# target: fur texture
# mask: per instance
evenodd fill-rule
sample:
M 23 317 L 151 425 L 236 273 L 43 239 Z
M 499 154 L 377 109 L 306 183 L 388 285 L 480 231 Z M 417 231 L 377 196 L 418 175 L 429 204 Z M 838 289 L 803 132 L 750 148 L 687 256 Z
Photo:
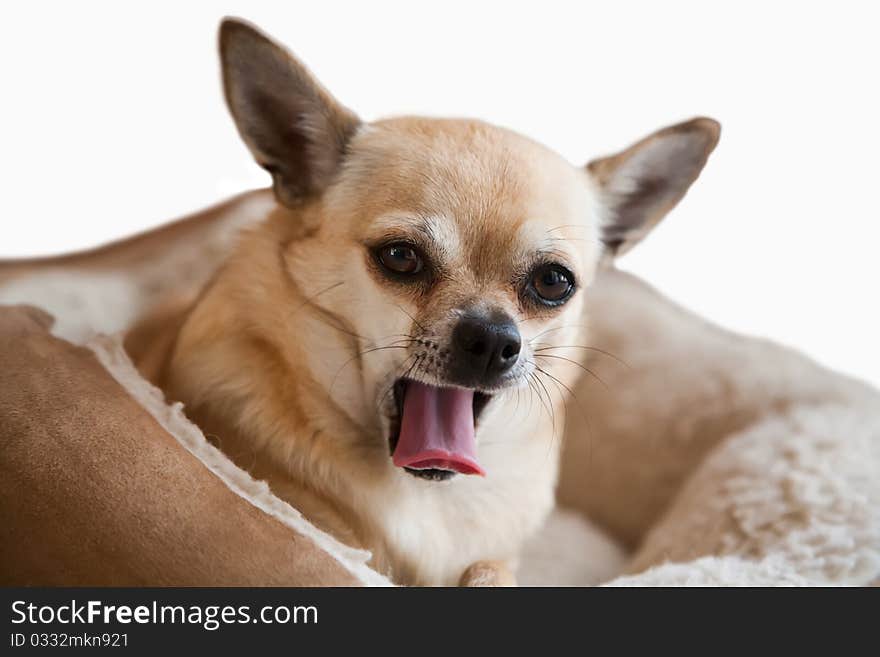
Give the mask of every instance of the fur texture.
M 880 394 L 863 383 L 829 371 L 797 353 L 768 341 L 736 335 L 714 326 L 671 303 L 638 279 L 615 270 L 604 274 L 592 292 L 588 313 L 594 317 L 591 344 L 620 360 L 595 351 L 586 365 L 599 379 L 586 375 L 574 390 L 582 413 L 569 413 L 559 500 L 587 514 L 635 553 L 627 569 L 633 574 L 669 563 L 689 563 L 705 557 L 728 557 L 732 559 L 701 561 L 698 569 L 663 567 L 649 577 L 630 582 L 682 584 L 699 582 L 707 572 L 705 583 L 765 583 L 779 574 L 779 581 L 867 585 L 880 575 Z M 742 565 L 746 572 L 733 576 Z
M 519 577 L 523 584 L 586 585 L 607 581 L 620 586 L 880 584 L 880 395 L 868 386 L 825 369 L 802 356 L 774 343 L 729 333 L 680 308 L 637 279 L 620 271 L 603 272 L 590 290 L 591 345 L 614 354 L 619 360 L 598 352 L 586 364 L 604 380 L 604 386 L 585 373 L 570 404 L 560 480 L 560 501 L 566 512 L 554 515 L 527 544 Z M 67 280 L 66 294 L 89 301 L 64 309 L 63 325 L 96 326 L 114 311 L 112 304 L 102 308 L 91 287 L 77 288 L 76 272 L 91 268 L 97 257 L 92 255 L 71 265 L 56 260 L 0 281 L 0 295 L 7 294 L 12 280 L 32 291 L 29 301 L 37 305 L 58 295 L 55 289 L 41 287 L 33 276 L 43 269 L 54 269 Z M 142 281 L 157 274 L 124 265 L 128 261 L 149 262 L 148 269 L 164 269 L 169 286 L 152 290 L 152 302 L 176 295 L 173 272 L 165 270 L 160 256 L 171 246 L 147 235 L 113 247 L 126 253 L 109 273 L 144 294 Z M 210 230 L 185 238 L 175 231 L 175 245 L 196 254 Z M 233 201 L 212 217 L 221 233 L 239 206 Z M 199 276 L 209 278 L 223 258 L 206 250 Z M 626 560 L 626 552 L 635 553 L 625 577 L 613 579 Z M 196 454 L 217 453 L 194 442 Z M 282 501 L 266 501 L 270 508 L 284 508 Z M 250 481 L 244 472 L 231 479 Z M 193 426 L 197 442 L 205 439 Z M 584 521 L 589 516 L 600 529 Z
M 402 584 L 508 583 L 523 542 L 536 531 L 552 506 L 565 408 L 563 400 L 578 374 L 563 365 L 577 359 L 586 332 L 581 318 L 583 301 L 601 261 L 637 241 L 687 191 L 717 141 L 718 125 L 702 118 L 660 131 L 621 154 L 585 168 L 571 165 L 550 150 L 516 133 L 475 120 L 404 117 L 364 124 L 332 97 L 291 54 L 246 23 L 227 19 L 219 31 L 224 88 L 237 128 L 257 161 L 273 175 L 276 203 L 240 240 L 197 298 L 162 310 L 133 329 L 127 344 L 141 369 L 190 415 L 235 462 L 260 478 L 322 528 L 351 545 L 370 549 L 374 567 Z M 487 477 L 461 476 L 443 483 L 418 479 L 389 459 L 401 417 L 395 387 L 402 380 L 440 387 L 469 387 L 492 397 L 476 423 L 477 449 Z M 502 381 L 464 383 L 453 375 L 457 326 L 473 314 L 505 318 L 517 335 L 516 360 Z M 419 260 L 419 277 L 394 275 L 378 254 L 389 245 L 402 245 Z M 572 294 L 553 304 L 536 294 L 536 282 L 545 268 L 563 272 Z

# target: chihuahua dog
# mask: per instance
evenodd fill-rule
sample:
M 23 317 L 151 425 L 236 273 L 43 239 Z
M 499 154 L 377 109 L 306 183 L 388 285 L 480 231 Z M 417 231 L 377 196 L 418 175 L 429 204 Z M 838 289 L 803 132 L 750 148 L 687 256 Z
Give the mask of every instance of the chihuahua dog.
M 703 117 L 660 130 L 618 154 L 575 167 L 552 151 L 512 131 L 474 120 L 404 117 L 366 123 L 334 99 L 290 53 L 248 24 L 228 18 L 221 25 L 219 39 L 225 97 L 241 137 L 274 183 L 264 219 L 242 233 L 228 258 L 194 301 L 152 335 L 152 378 L 233 459 L 320 527 L 348 543 L 372 551 L 372 565 L 398 583 L 412 585 L 511 585 L 519 548 L 553 506 L 565 393 L 576 378 L 586 334 L 582 303 L 596 272 L 638 242 L 681 198 L 702 169 L 719 136 L 719 124 Z

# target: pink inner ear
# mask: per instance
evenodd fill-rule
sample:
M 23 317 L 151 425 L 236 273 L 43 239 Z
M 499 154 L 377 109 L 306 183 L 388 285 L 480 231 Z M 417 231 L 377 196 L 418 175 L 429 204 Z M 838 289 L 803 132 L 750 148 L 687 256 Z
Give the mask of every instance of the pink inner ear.
M 587 165 L 590 173 L 600 186 L 609 211 L 609 216 L 603 227 L 602 241 L 613 255 L 623 254 L 641 240 L 685 194 L 700 173 L 718 140 L 721 127 L 713 119 L 697 118 L 655 132 L 618 154 L 596 160 Z

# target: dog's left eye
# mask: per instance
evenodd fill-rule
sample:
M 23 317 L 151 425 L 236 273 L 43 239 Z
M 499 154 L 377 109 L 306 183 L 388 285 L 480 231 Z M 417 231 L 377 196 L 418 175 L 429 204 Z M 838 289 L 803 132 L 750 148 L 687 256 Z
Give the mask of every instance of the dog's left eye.
M 574 277 L 569 271 L 560 265 L 552 264 L 538 266 L 531 274 L 530 287 L 533 292 L 541 302 L 547 305 L 558 305 L 565 302 L 574 290 Z
M 404 243 L 397 243 L 383 246 L 378 253 L 378 258 L 383 267 L 396 274 L 411 275 L 419 273 L 424 267 L 423 261 L 417 250 L 411 245 Z

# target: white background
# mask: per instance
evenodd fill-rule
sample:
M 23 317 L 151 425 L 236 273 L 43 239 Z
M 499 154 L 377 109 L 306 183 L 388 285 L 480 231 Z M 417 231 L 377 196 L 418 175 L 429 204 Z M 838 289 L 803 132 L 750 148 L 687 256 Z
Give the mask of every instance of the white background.
M 868 2 L 791 3 L 627 2 L 350 2 L 248 2 L 35 2 L 3 3 L 0 13 L 0 256 L 35 255 L 87 247 L 141 230 L 268 181 L 240 143 L 223 106 L 215 50 L 215 29 L 225 13 L 249 18 L 290 46 L 337 97 L 367 119 L 398 113 L 477 116 L 516 129 L 550 145 L 577 164 L 618 149 L 655 128 L 703 113 L 723 122 L 722 142 L 687 198 L 647 241 L 620 262 L 686 306 L 730 328 L 770 337 L 801 348 L 827 364 L 879 383 L 880 183 L 879 21 Z

